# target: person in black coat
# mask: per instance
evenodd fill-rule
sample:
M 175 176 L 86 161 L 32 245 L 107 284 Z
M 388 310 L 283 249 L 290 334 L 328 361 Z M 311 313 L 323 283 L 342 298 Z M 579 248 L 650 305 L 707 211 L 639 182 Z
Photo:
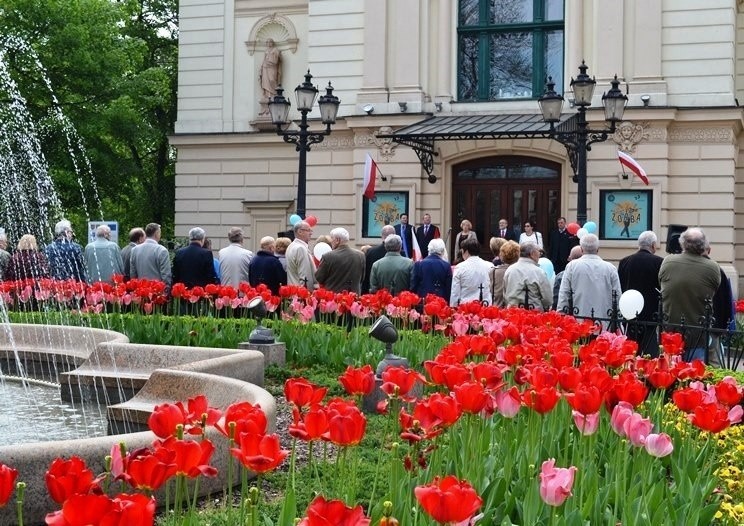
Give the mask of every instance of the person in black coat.
M 414 263 L 410 288 L 414 292 L 424 301 L 428 294 L 434 294 L 448 301 L 451 295 L 452 275 L 452 268 L 447 259 L 446 252 L 446 248 L 443 240 L 438 238 L 431 241 L 428 246 L 429 255 L 425 258 Z
M 492 232 L 492 236 L 495 237 L 513 241 L 518 242 L 519 237 L 516 233 L 513 228 L 509 227 L 508 222 L 504 217 L 499 220 L 499 226 L 496 231 Z
M 271 291 L 273 295 L 278 295 L 280 286 L 287 284 L 287 274 L 278 258 L 274 255 L 275 243 L 274 237 L 267 236 L 260 239 L 260 248 L 252 259 L 249 265 L 249 282 L 252 287 L 256 287 L 260 284 L 265 284 Z
M 573 237 L 566 228 L 566 219 L 560 216 L 557 220 L 557 228 L 549 233 L 549 239 L 548 256 L 552 263 L 556 274 L 564 270 L 568 262 L 568 258 L 572 247 L 578 244 L 574 240 L 578 241 L 578 238 Z
M 654 315 L 658 310 L 659 304 L 660 285 L 658 274 L 664 258 L 654 255 L 658 244 L 658 239 L 654 231 L 643 231 L 638 238 L 639 251 L 622 259 L 619 264 L 618 269 L 622 292 L 632 289 L 638 290 L 644 298 L 644 307 L 637 317 L 639 322 L 655 322 Z M 626 335 L 639 344 L 639 355 L 646 354 L 654 357 L 659 355 L 657 333 L 651 325 L 636 325 L 631 322 Z
M 203 287 L 209 284 L 218 282 L 215 272 L 212 253 L 202 247 L 205 237 L 205 232 L 202 228 L 196 227 L 189 230 L 189 236 L 190 244 L 180 249 L 176 252 L 173 264 L 173 283 L 182 283 L 188 288 L 199 286 Z
M 382 243 L 367 250 L 365 254 L 365 274 L 362 283 L 362 294 L 366 294 L 369 293 L 370 287 L 370 278 L 372 265 L 377 261 L 381 259 L 385 256 L 386 252 L 384 245 L 384 240 L 390 235 L 395 234 L 395 228 L 390 225 L 384 225 L 381 231 L 381 235 Z
M 400 223 L 394 226 L 395 231 L 394 233 L 400 236 L 403 243 L 401 251 L 401 255 L 408 258 L 413 258 L 413 227 L 408 222 L 408 214 L 400 214 Z
M 428 255 L 428 246 L 431 241 L 436 238 L 441 238 L 441 234 L 439 228 L 435 225 L 431 224 L 431 217 L 429 213 L 424 213 L 422 220 L 422 224 L 416 229 L 415 234 L 422 254 L 422 258 L 426 258 Z

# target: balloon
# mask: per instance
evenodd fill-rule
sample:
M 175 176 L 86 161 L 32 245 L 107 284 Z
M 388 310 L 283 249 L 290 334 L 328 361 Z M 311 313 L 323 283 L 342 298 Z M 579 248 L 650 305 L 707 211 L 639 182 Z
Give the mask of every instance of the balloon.
M 586 235 L 589 233 L 585 228 L 581 228 L 577 231 L 576 236 L 580 239 L 581 239 Z
M 594 221 L 589 221 L 584 224 L 584 229 L 586 229 L 588 233 L 595 233 L 597 229 L 597 225 Z
M 305 220 L 308 224 L 311 227 L 315 227 L 318 221 L 316 217 L 312 215 L 307 215 L 309 216 L 306 216 Z
M 576 235 L 577 231 L 581 228 L 580 227 L 577 223 L 570 223 L 566 226 L 566 230 L 572 235 Z
M 546 274 L 549 280 L 551 280 L 555 277 L 555 273 L 553 264 L 551 260 L 542 256 L 538 261 L 539 266 Z
M 315 244 L 313 250 L 313 254 L 317 260 L 321 260 L 324 254 L 328 253 L 332 250 L 331 246 L 324 242 L 319 242 Z
M 629 289 L 622 294 L 619 300 L 619 309 L 623 317 L 627 320 L 632 320 L 643 310 L 644 304 L 644 299 L 641 293 L 634 289 Z
M 292 214 L 289 219 L 291 227 L 292 226 L 294 226 L 297 222 L 301 221 L 301 217 L 300 216 L 296 214 Z

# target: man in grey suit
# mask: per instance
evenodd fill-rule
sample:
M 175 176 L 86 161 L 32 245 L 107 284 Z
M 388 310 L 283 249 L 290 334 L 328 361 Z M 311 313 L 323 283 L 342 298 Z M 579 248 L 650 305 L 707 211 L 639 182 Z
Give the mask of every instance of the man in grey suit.
M 348 246 L 350 236 L 348 231 L 343 228 L 335 228 L 330 233 L 333 250 L 323 255 L 320 265 L 315 275 L 317 282 L 323 287 L 334 292 L 350 291 L 360 294 L 361 290 L 361 284 L 365 270 L 365 255 L 361 251 Z
M 232 227 L 228 233 L 228 239 L 231 244 L 219 251 L 219 258 L 221 277 L 221 284 L 230 286 L 237 289 L 241 282 L 249 283 L 249 266 L 254 256 L 253 252 L 243 247 L 244 234 L 241 228 L 237 227 Z
M 159 224 L 155 223 L 151 223 L 146 226 L 145 230 L 146 238 L 145 242 L 133 248 L 130 255 L 130 270 L 132 278 L 156 280 L 161 281 L 166 284 L 166 292 L 169 292 L 172 284 L 172 277 L 170 257 L 166 248 L 159 244 L 161 236 L 161 228 Z
M 394 234 L 389 236 L 385 239 L 384 244 L 386 251 L 385 257 L 373 264 L 370 279 L 370 292 L 374 293 L 378 290 L 385 288 L 393 295 L 397 294 L 403 291 L 409 290 L 411 273 L 413 266 L 413 261 L 401 255 L 402 241 L 400 235 Z
M 109 240 L 112 229 L 107 225 L 101 225 L 96 228 L 96 236 L 95 240 L 87 245 L 84 252 L 88 271 L 88 283 L 105 282 L 113 285 L 113 274 L 123 275 L 123 263 L 120 251 L 117 244 Z
M 143 243 L 146 238 L 145 232 L 141 227 L 137 227 L 130 230 L 129 235 L 129 244 L 121 250 L 121 254 L 123 265 L 124 280 L 128 282 L 131 277 L 130 258 L 132 248 Z

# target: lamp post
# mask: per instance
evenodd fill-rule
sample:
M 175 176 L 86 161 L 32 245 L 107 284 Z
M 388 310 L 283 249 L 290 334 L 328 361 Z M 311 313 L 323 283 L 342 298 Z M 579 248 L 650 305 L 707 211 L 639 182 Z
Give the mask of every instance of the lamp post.
M 306 212 L 306 185 L 307 153 L 310 149 L 311 145 L 322 142 L 325 136 L 331 134 L 331 124 L 335 124 L 340 101 L 334 94 L 330 81 L 326 89 L 326 94 L 321 96 L 318 101 L 322 123 L 326 125 L 325 130 L 314 132 L 308 130 L 309 126 L 307 116 L 311 112 L 319 90 L 311 83 L 312 77 L 308 69 L 304 82 L 295 88 L 297 108 L 301 114 L 301 119 L 298 131 L 282 129 L 288 122 L 288 116 L 291 104 L 283 95 L 283 88 L 279 86 L 275 97 L 268 102 L 272 123 L 276 125 L 278 135 L 282 136 L 285 142 L 295 144 L 299 155 L 296 213 L 304 219 Z
M 545 122 L 550 124 L 550 137 L 567 147 L 571 164 L 574 170 L 574 180 L 577 184 L 577 222 L 583 226 L 587 219 L 587 154 L 593 144 L 606 141 L 616 130 L 616 124 L 622 120 L 627 97 L 619 88 L 620 83 L 616 74 L 611 82 L 611 89 L 601 97 L 605 111 L 605 120 L 610 127 L 598 130 L 590 129 L 586 119 L 587 108 L 591 105 L 596 79 L 587 76 L 587 65 L 583 61 L 579 68 L 580 74 L 570 82 L 574 95 L 574 103 L 577 108 L 575 126 L 568 125 L 569 121 L 556 128 L 554 124 L 560 121 L 562 106 L 564 100 L 562 96 L 555 92 L 552 77 L 548 77 L 545 94 L 538 100 Z

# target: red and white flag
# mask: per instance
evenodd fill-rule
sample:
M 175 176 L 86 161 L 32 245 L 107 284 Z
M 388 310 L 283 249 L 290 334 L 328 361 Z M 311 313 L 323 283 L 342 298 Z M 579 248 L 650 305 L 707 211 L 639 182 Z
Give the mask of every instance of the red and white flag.
M 649 180 L 647 175 L 645 171 L 639 163 L 629 155 L 619 150 L 617 152 L 619 161 L 622 166 L 626 167 L 638 176 L 645 185 L 649 185 Z
M 419 245 L 415 230 L 412 230 L 412 259 L 415 263 L 415 261 L 419 261 L 423 259 L 423 255 Z
M 375 184 L 376 176 L 379 171 L 376 163 L 372 158 L 368 152 L 366 155 L 363 182 L 363 195 L 369 199 L 375 198 Z

